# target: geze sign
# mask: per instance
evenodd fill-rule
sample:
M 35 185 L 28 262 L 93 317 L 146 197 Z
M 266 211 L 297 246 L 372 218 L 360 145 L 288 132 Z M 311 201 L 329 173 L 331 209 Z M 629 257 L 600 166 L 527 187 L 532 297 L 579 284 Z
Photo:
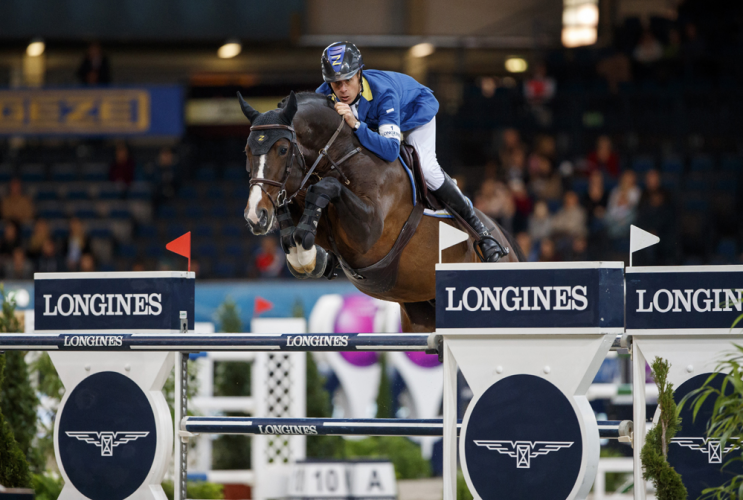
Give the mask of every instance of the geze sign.
M 175 333 L 180 331 L 180 313 L 185 311 L 188 321 L 188 329 L 193 331 L 195 281 L 193 273 L 179 272 L 141 272 L 137 273 L 36 273 L 34 286 L 35 302 L 35 330 L 43 332 L 92 332 L 100 333 L 108 331 L 125 332 L 170 332 Z

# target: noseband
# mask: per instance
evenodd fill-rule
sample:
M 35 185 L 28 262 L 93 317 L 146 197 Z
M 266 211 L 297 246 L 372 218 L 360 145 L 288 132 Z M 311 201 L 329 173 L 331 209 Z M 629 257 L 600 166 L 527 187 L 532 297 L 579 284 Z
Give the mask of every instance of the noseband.
M 251 131 L 256 130 L 287 130 L 291 132 L 292 155 L 288 156 L 281 181 L 263 178 L 251 178 L 249 182 L 250 187 L 257 185 L 269 198 L 275 210 L 291 202 L 301 192 L 307 189 L 305 185 L 324 156 L 331 164 L 331 170 L 337 170 L 344 184 L 349 185 L 350 181 L 339 168 L 341 164 L 357 153 L 361 151 L 360 147 L 353 150 L 347 154 L 336 163 L 329 156 L 329 149 L 336 140 L 342 129 L 345 122 L 341 117 L 340 124 L 326 145 L 320 151 L 317 158 L 308 171 L 304 157 L 296 140 L 296 133 L 292 126 L 277 124 L 260 125 L 251 127 Z M 294 165 L 295 156 L 300 159 L 302 173 L 305 174 L 297 190 L 287 197 L 286 185 Z M 275 200 L 266 190 L 263 185 L 269 185 L 278 187 L 279 191 Z

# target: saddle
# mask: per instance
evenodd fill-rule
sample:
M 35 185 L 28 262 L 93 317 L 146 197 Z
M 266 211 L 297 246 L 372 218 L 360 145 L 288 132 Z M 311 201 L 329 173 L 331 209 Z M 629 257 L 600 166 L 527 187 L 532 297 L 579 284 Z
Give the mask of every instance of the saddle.
M 430 209 L 436 211 L 446 209 L 428 190 L 417 152 L 414 147 L 402 141 L 400 151 L 400 155 L 405 163 L 412 172 L 417 194 L 417 202 L 422 203 L 425 209 Z

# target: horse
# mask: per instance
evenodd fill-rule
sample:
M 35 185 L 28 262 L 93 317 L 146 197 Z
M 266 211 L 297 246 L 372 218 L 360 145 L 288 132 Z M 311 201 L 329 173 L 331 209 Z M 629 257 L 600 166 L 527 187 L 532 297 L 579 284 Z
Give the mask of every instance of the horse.
M 310 92 L 292 93 L 276 109 L 262 114 L 255 110 L 238 94 L 242 110 L 252 126 L 246 147 L 246 169 L 250 176 L 249 196 L 244 216 L 254 235 L 264 235 L 280 226 L 282 242 L 290 271 L 299 278 L 321 277 L 315 269 L 339 262 L 345 274 L 359 290 L 375 298 L 398 303 L 401 309 L 403 332 L 433 332 L 435 328 L 435 265 L 438 259 L 438 230 L 440 218 L 422 216 L 421 202 L 415 203 L 409 175 L 400 159 L 389 163 L 362 147 L 352 130 L 337 113 L 329 96 Z M 501 262 L 515 262 L 527 260 L 513 238 L 496 223 L 478 210 L 478 215 L 502 247 L 515 250 L 502 257 Z M 476 263 L 479 259 L 471 238 L 443 251 L 442 263 Z M 457 227 L 450 219 L 442 219 L 448 224 Z M 410 220 L 416 213 L 420 223 Z

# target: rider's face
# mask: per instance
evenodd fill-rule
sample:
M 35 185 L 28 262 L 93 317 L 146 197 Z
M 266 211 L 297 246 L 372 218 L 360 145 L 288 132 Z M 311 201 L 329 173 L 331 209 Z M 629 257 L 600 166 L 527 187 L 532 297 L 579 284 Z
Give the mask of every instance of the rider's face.
M 359 72 L 349 79 L 336 82 L 331 82 L 330 84 L 333 91 L 340 101 L 344 103 L 349 104 L 353 102 L 359 94 L 361 85 Z

